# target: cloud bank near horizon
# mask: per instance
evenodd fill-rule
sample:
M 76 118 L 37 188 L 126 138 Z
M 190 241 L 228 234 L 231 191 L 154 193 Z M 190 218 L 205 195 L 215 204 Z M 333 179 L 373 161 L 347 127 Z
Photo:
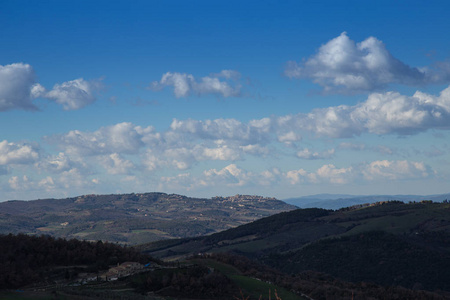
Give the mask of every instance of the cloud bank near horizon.
M 149 176 L 152 180 L 164 189 L 176 188 L 192 191 L 220 185 L 233 187 L 266 186 L 277 183 L 287 185 L 328 183 L 338 185 L 360 182 L 432 178 L 437 175 L 434 169 L 422 161 L 403 159 L 377 159 L 370 161 L 352 162 L 349 166 L 326 162 L 345 150 L 368 151 L 392 155 L 393 150 L 388 147 L 367 147 L 363 144 L 345 142 L 328 149 L 315 149 L 303 144 L 305 140 L 354 138 L 362 134 L 406 136 L 433 129 L 450 130 L 450 86 L 436 96 L 417 91 L 412 97 L 393 92 L 371 94 L 365 101 L 352 106 L 332 106 L 294 115 L 274 116 L 244 122 L 234 119 L 196 120 L 192 119 L 182 120 L 174 119 L 166 131 L 158 131 L 152 126 L 142 127 L 129 122 L 118 123 L 91 131 L 72 130 L 66 133 L 43 137 L 44 144 L 0 141 L 0 175 L 10 178 L 1 186 L 5 191 L 36 190 L 54 191 L 70 186 L 94 188 L 104 183 L 103 173 L 120 178 L 120 181 L 145 185 L 145 175 L 174 172 L 178 175 Z M 317 168 L 274 168 L 257 171 L 238 166 L 250 158 L 273 159 L 281 156 L 296 160 L 301 165 L 303 161 L 325 161 Z M 220 168 L 208 168 L 209 163 L 221 162 L 228 166 Z M 16 176 L 13 171 L 25 169 L 29 175 Z M 45 151 L 50 146 L 60 151 L 56 154 Z M 204 170 L 200 173 L 192 173 L 196 166 Z

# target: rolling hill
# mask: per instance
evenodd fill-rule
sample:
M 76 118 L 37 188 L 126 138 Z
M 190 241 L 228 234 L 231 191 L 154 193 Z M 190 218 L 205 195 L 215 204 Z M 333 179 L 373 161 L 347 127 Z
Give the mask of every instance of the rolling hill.
M 399 200 L 405 202 L 414 201 L 419 202 L 423 200 L 431 200 L 435 202 L 441 202 L 450 198 L 450 194 L 425 195 L 359 195 L 337 194 L 320 194 L 293 198 L 283 199 L 284 202 L 294 205 L 300 208 L 315 208 L 334 209 L 334 210 L 355 205 L 385 201 Z
M 234 253 L 257 260 L 286 273 L 297 274 L 311 270 L 326 273 L 338 278 L 354 282 L 373 282 L 386 286 L 395 286 L 400 285 L 408 288 L 450 291 L 450 285 L 447 280 L 450 276 L 450 204 L 427 201 L 407 204 L 399 201 L 392 201 L 342 209 L 335 211 L 315 208 L 294 210 L 267 217 L 248 224 L 204 237 L 157 242 L 141 246 L 141 250 L 154 256 L 172 259 L 178 259 L 196 253 Z
M 227 229 L 284 211 L 296 208 L 274 198 L 266 198 L 259 196 L 238 195 L 229 197 L 215 197 L 210 199 L 200 198 L 192 198 L 180 195 L 160 193 L 143 193 L 141 194 L 103 195 L 87 195 L 63 199 L 48 199 L 29 201 L 9 201 L 0 203 L 0 233 L 6 234 L 10 233 L 45 234 L 57 237 L 74 238 L 89 240 L 99 240 L 132 244 L 137 244 L 156 240 L 205 235 Z

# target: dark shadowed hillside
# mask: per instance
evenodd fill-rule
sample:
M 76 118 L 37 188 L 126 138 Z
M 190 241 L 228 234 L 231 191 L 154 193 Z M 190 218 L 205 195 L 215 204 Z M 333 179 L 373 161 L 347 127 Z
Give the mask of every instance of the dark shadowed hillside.
M 172 241 L 166 244 L 162 242 L 147 245 L 142 248 L 148 253 L 161 257 L 181 257 L 194 253 L 218 253 L 231 252 L 257 260 L 286 273 L 297 274 L 311 270 L 323 272 L 342 279 L 355 282 L 374 282 L 385 286 L 400 285 L 409 288 L 432 290 L 450 290 L 447 278 L 450 278 L 450 204 L 425 202 L 407 204 L 397 201 L 379 203 L 369 206 L 358 206 L 335 211 L 320 209 L 301 209 L 282 213 L 225 231 L 201 238 Z
M 10 235 L 0 235 L 0 286 L 0 290 L 5 289 L 13 289 L 37 282 L 53 282 L 63 279 L 68 279 L 76 277 L 79 272 L 95 272 L 108 269 L 110 265 L 113 265 L 127 261 L 134 261 L 143 263 L 147 263 L 154 260 L 147 255 L 144 255 L 130 248 L 126 248 L 115 244 L 99 242 L 94 243 L 73 239 L 69 240 L 57 239 L 47 236 L 31 236 L 22 234 L 16 235 L 8 234 Z

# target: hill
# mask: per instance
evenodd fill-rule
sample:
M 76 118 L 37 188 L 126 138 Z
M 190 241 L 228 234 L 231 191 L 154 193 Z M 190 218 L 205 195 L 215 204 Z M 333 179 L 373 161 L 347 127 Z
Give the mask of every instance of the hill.
M 264 300 L 271 299 L 296 300 L 316 299 L 381 299 L 444 299 L 444 296 L 437 293 L 411 290 L 400 287 L 384 287 L 374 284 L 353 284 L 316 272 L 308 272 L 290 276 L 241 256 L 222 254 L 199 256 L 184 262 L 172 263 L 165 263 L 139 253 L 131 248 L 108 243 L 58 239 L 47 236 L 11 235 L 0 235 L 0 299 L 7 299 L 134 299 L 256 299 Z
M 6 234 L 10 233 L 45 234 L 57 237 L 85 239 L 135 244 L 164 239 L 205 235 L 227 229 L 284 211 L 296 208 L 274 198 L 267 198 L 259 196 L 238 195 L 229 197 L 215 197 L 210 199 L 200 198 L 192 198 L 180 195 L 160 193 L 143 193 L 141 194 L 101 195 L 87 195 L 63 199 L 48 199 L 28 201 L 9 201 L 0 203 L 0 233 Z
M 318 195 L 313 195 L 294 198 L 283 199 L 284 202 L 294 205 L 300 208 L 314 208 L 334 209 L 334 210 L 355 205 L 387 201 L 397 200 L 405 202 L 419 202 L 423 200 L 431 200 L 435 202 L 441 202 L 450 198 L 450 194 L 424 195 L 359 195 L 337 194 L 316 194 Z
M 107 270 L 109 266 L 128 261 L 147 263 L 154 260 L 147 255 L 143 255 L 133 249 L 110 243 L 81 241 L 74 239 L 69 240 L 57 239 L 47 236 L 31 236 L 22 234 L 16 235 L 8 234 L 10 235 L 0 235 L 0 268 L 2 271 L 0 274 L 0 290 L 5 289 L 15 289 L 23 287 L 30 284 L 43 283 L 58 282 L 76 277 L 80 272 L 97 272 L 103 270 Z
M 297 274 L 311 270 L 327 273 L 335 277 L 354 282 L 373 282 L 386 286 L 395 286 L 399 285 L 409 288 L 450 291 L 450 285 L 447 280 L 450 276 L 450 204 L 426 202 L 405 204 L 399 201 L 391 201 L 364 206 L 360 205 L 335 211 L 315 208 L 295 210 L 278 214 L 232 229 L 200 238 L 154 243 L 142 246 L 142 250 L 155 256 L 175 259 L 195 253 L 236 253 L 262 262 L 283 272 Z

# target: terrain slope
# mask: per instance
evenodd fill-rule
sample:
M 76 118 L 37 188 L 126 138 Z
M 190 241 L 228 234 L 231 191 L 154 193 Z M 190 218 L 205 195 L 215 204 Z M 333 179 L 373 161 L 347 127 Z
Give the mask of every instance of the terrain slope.
M 275 199 L 258 196 L 239 195 L 228 197 L 215 197 L 210 199 L 200 198 L 192 198 L 180 195 L 160 193 L 140 193 L 142 194 L 102 195 L 87 195 L 63 199 L 48 199 L 29 201 L 9 201 L 0 203 L 0 233 L 6 234 L 10 233 L 45 234 L 57 237 L 85 239 L 136 244 L 157 240 L 204 235 L 227 229 L 284 211 L 295 209 L 296 207 Z
M 369 206 L 358 206 L 335 211 L 315 208 L 295 210 L 278 214 L 232 229 L 200 238 L 162 241 L 141 246 L 142 250 L 154 256 L 172 259 L 176 259 L 196 253 L 221 253 L 230 252 L 248 257 L 287 273 L 296 274 L 310 270 L 323 272 L 342 279 L 355 282 L 373 282 L 387 286 L 403 286 L 409 288 L 432 290 L 440 289 L 450 291 L 450 284 L 447 279 L 450 278 L 450 204 L 426 202 L 406 204 L 398 201 L 377 203 Z

